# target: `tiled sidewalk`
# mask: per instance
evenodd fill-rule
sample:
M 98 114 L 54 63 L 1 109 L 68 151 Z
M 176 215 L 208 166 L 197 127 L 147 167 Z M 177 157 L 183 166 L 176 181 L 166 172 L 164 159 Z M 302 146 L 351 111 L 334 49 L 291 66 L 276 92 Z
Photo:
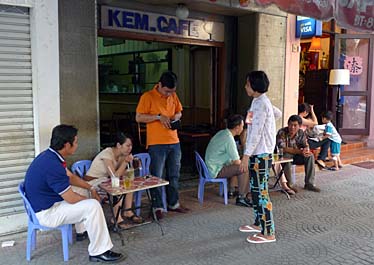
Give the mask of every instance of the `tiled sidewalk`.
M 115 245 L 114 250 L 124 252 L 129 256 L 122 264 L 223 264 L 337 264 L 373 264 L 374 256 L 374 171 L 349 165 L 339 172 L 325 171 L 318 172 L 317 183 L 322 189 L 322 193 L 315 193 L 302 190 L 293 198 L 288 201 L 285 196 L 277 192 L 271 193 L 274 211 L 277 241 L 276 243 L 252 245 L 245 241 L 247 235 L 237 231 L 240 225 L 253 221 L 251 209 L 235 206 L 233 199 L 227 207 L 223 203 L 223 198 L 218 197 L 216 188 L 207 190 L 203 206 L 199 205 L 196 198 L 196 191 L 187 191 L 182 194 L 183 204 L 193 209 L 192 213 L 183 215 L 168 213 L 166 218 L 162 220 L 166 235 L 162 237 L 159 228 L 155 223 L 124 232 L 126 239 L 125 246 L 121 247 L 119 236 L 111 234 Z M 60 234 L 51 232 L 39 234 L 38 247 L 33 253 L 31 264 L 64 264 L 62 254 Z M 26 264 L 25 255 L 25 233 L 14 236 L 16 243 L 14 247 L 0 249 L 1 264 Z M 88 241 L 75 243 L 70 247 L 70 264 L 89 264 L 87 250 Z M 299 187 L 303 184 L 303 175 L 298 175 Z M 6 238 L 0 238 L 2 242 Z

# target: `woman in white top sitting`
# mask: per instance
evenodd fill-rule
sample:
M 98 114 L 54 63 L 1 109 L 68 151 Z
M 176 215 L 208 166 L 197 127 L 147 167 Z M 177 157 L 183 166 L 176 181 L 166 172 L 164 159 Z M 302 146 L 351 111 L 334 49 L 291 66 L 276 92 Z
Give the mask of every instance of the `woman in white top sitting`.
M 126 170 L 133 159 L 133 157 L 131 153 L 132 149 L 132 142 L 131 138 L 127 135 L 122 132 L 117 133 L 115 138 L 114 145 L 103 150 L 95 157 L 84 179 L 88 181 L 93 185 L 98 184 L 108 179 L 111 174 L 110 170 L 118 177 L 125 175 Z M 124 224 L 124 218 L 134 223 L 142 223 L 143 219 L 135 214 L 132 210 L 127 210 L 120 214 L 117 221 L 120 227 Z M 133 197 L 133 193 L 127 193 L 125 199 L 125 209 L 132 208 Z M 115 212 L 117 212 L 118 208 L 122 203 L 122 200 L 116 204 L 114 208 Z

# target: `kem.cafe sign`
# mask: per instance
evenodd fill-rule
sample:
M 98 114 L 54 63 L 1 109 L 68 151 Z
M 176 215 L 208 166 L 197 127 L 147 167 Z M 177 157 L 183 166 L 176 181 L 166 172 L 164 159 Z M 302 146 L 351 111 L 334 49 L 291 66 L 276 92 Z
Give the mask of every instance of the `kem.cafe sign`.
M 224 40 L 224 23 L 206 21 L 193 19 L 179 19 L 173 16 L 168 16 L 149 12 L 105 6 L 101 6 L 101 28 L 104 29 L 116 30 L 159 35 L 185 38 L 203 40 L 223 42 Z

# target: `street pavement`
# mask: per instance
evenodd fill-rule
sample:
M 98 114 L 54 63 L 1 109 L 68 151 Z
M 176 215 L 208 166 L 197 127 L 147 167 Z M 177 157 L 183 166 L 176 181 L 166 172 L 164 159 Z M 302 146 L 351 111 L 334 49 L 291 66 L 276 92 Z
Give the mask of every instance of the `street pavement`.
M 352 264 L 374 264 L 374 170 L 366 169 L 354 166 L 346 166 L 340 171 L 318 171 L 316 183 L 322 190 L 320 194 L 301 189 L 290 201 L 280 192 L 271 192 L 277 240 L 275 243 L 259 244 L 246 243 L 247 234 L 237 231 L 240 225 L 253 223 L 252 209 L 235 206 L 233 198 L 226 207 L 223 203 L 223 198 L 218 196 L 218 186 L 209 186 L 206 190 L 203 206 L 199 205 L 196 196 L 196 188 L 182 192 L 181 199 L 184 205 L 191 208 L 192 212 L 188 214 L 169 213 L 161 222 L 166 233 L 163 237 L 156 223 L 134 228 L 123 232 L 125 236 L 125 244 L 123 248 L 118 235 L 112 232 L 112 239 L 115 246 L 113 250 L 125 252 L 129 257 L 120 264 L 181 264 L 210 264 L 214 265 L 243 264 L 321 264 L 325 265 Z M 64 264 L 61 241 L 59 232 L 43 232 L 38 235 L 38 247 L 32 254 L 31 264 Z M 0 248 L 0 264 L 27 264 L 25 257 L 26 234 L 22 233 L 1 238 L 0 240 L 16 240 L 15 246 L 6 248 Z M 88 240 L 81 242 L 74 242 L 69 251 L 70 256 L 69 264 L 89 264 L 87 250 Z M 303 187 L 303 173 L 297 177 L 298 187 Z

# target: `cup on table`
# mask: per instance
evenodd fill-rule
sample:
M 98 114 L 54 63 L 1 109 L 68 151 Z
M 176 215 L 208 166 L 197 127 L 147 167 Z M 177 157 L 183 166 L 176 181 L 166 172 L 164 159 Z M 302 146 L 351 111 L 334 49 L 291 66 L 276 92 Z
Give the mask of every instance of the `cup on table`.
M 127 168 L 124 178 L 124 187 L 125 189 L 129 189 L 131 187 L 134 180 L 134 168 L 129 168 L 128 170 Z
M 120 179 L 116 177 L 113 177 L 112 175 L 111 180 L 111 184 L 113 188 L 114 188 L 121 186 L 119 185 L 120 183 Z
M 278 153 L 279 158 L 283 158 L 283 148 L 279 148 Z
M 278 153 L 274 153 L 273 156 L 273 160 L 276 161 L 279 159 Z

